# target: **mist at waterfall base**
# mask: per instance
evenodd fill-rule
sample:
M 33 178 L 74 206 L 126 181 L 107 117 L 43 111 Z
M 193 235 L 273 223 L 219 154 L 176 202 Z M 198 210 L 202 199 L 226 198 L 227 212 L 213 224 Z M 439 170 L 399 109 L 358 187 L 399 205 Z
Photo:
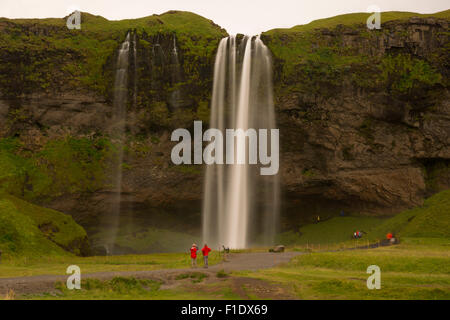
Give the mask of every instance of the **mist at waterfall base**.
M 213 247 L 224 246 L 238 249 L 258 245 L 272 245 L 276 234 L 279 212 L 279 186 L 278 175 L 264 176 L 259 174 L 259 165 L 250 165 L 248 161 L 244 164 L 222 165 L 218 164 L 208 165 L 205 172 L 203 210 L 203 241 Z M 219 45 L 214 68 L 214 76 L 211 108 L 210 127 L 219 129 L 222 133 L 227 129 L 275 129 L 276 125 L 273 101 L 272 66 L 270 53 L 259 37 L 250 37 L 246 36 L 239 41 L 236 37 L 232 36 L 221 40 Z

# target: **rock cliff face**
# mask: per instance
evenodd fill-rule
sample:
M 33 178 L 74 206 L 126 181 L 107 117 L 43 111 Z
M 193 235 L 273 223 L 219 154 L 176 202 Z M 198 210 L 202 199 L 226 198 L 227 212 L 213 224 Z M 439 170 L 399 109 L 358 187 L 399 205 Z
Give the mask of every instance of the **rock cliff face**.
M 306 60 L 300 56 L 296 61 L 284 56 L 275 56 L 277 94 L 276 102 L 282 147 L 282 179 L 286 197 L 286 210 L 293 218 L 299 211 L 326 215 L 337 214 L 342 210 L 346 212 L 361 212 L 379 214 L 393 214 L 405 208 L 421 204 L 425 196 L 438 190 L 449 188 L 450 132 L 450 108 L 448 92 L 449 53 L 448 20 L 411 18 L 407 21 L 390 21 L 382 25 L 382 30 L 368 31 L 363 25 L 350 27 L 339 25 L 332 29 L 314 30 L 313 40 L 309 40 L 304 49 Z M 280 46 L 293 47 L 302 46 L 306 37 L 300 33 L 268 33 L 264 39 L 276 54 Z M 414 71 L 422 75 L 410 77 Z
M 280 174 L 283 193 L 282 227 L 286 229 L 311 220 L 313 215 L 330 216 L 339 214 L 341 210 L 353 213 L 387 215 L 420 204 L 427 195 L 450 187 L 450 111 L 448 85 L 450 60 L 449 49 L 448 19 L 412 18 L 408 20 L 385 22 L 381 30 L 369 31 L 362 25 L 345 26 L 341 25 L 304 32 L 280 30 L 263 34 L 263 39 L 273 52 L 278 125 L 281 136 Z M 0 48 L 1 57 L 10 57 L 0 63 L 0 68 L 13 73 L 14 87 L 6 76 L 0 79 L 0 134 L 5 138 L 19 142 L 15 149 L 3 149 L 27 161 L 16 177 L 2 180 L 12 193 L 63 212 L 69 213 L 92 234 L 100 216 L 106 214 L 114 198 L 109 181 L 108 158 L 114 147 L 111 94 L 116 50 L 124 36 L 122 31 L 122 38 L 116 37 L 99 69 L 99 80 L 88 72 L 87 85 L 55 84 L 52 77 L 36 86 L 35 74 L 28 69 L 23 71 L 25 82 L 13 70 L 23 65 L 11 57 L 25 48 Z M 191 49 L 192 44 L 201 41 L 193 34 L 176 35 L 179 47 L 182 78 L 175 84 L 170 74 L 173 66 L 167 56 L 158 62 L 151 50 L 159 43 L 165 55 L 170 54 L 174 35 L 168 32 L 144 33 L 137 28 L 137 103 L 132 103 L 134 83 L 129 81 L 129 103 L 126 123 L 127 135 L 123 173 L 122 212 L 134 219 L 144 216 L 156 227 L 195 232 L 199 229 L 204 169 L 200 166 L 174 166 L 170 159 L 172 130 L 179 127 L 192 128 L 194 118 L 208 121 L 214 51 Z M 30 61 L 43 63 L 43 69 L 55 74 L 78 72 L 81 84 L 84 73 L 73 69 L 71 62 L 88 63 L 79 51 L 59 50 L 57 55 L 66 68 L 60 68 L 45 60 L 45 50 L 36 55 L 33 48 L 27 48 Z M 11 36 L 21 23 L 2 23 L 3 33 Z M 215 36 L 203 36 L 212 47 L 224 34 L 218 27 Z M 173 90 L 180 90 L 182 98 L 175 105 L 170 98 Z M 45 32 L 40 37 L 59 32 L 57 27 L 42 27 Z M 64 153 L 55 147 L 54 141 L 62 141 Z M 70 183 L 71 179 L 85 182 L 75 188 Z M 43 174 L 49 182 L 44 186 L 40 186 Z M 93 90 L 90 81 L 97 83 L 99 90 Z M 76 171 L 79 176 L 71 176 L 70 171 Z

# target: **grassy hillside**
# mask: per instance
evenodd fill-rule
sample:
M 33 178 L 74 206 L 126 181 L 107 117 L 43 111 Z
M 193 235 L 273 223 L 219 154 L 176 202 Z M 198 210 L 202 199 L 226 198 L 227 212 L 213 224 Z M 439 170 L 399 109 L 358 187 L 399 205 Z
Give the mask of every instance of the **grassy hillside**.
M 86 253 L 87 243 L 86 233 L 82 227 L 75 223 L 73 219 L 68 215 L 59 212 L 34 205 L 4 193 L 0 193 L 0 248 L 5 258 L 14 257 L 25 256 L 31 259 L 43 256 L 61 256 L 70 255 L 69 251 L 78 254 Z
M 349 26 L 359 24 L 365 24 L 368 17 L 372 15 L 372 13 L 350 13 L 322 19 L 315 20 L 305 25 L 298 25 L 291 28 L 279 28 L 270 30 L 265 33 L 270 34 L 274 34 L 280 32 L 284 33 L 289 32 L 299 32 L 310 31 L 317 28 L 333 28 L 340 24 Z M 381 23 L 396 20 L 405 20 L 414 17 L 422 17 L 420 18 L 432 17 L 448 19 L 450 18 L 450 10 L 449 10 L 439 12 L 430 14 L 423 14 L 411 12 L 390 11 L 386 12 L 381 12 Z
M 358 217 L 337 217 L 315 224 L 308 225 L 303 227 L 297 232 L 294 231 L 286 232 L 280 235 L 278 241 L 286 245 L 323 244 L 334 244 L 347 241 L 351 239 L 352 235 L 355 230 L 364 231 L 368 234 L 362 238 L 373 240 L 384 239 L 386 234 L 391 232 L 403 238 L 439 238 L 450 239 L 450 190 L 446 190 L 434 195 L 426 200 L 423 206 L 402 212 L 390 218 Z
M 385 221 L 370 232 L 370 237 L 378 237 L 383 236 L 388 232 L 393 232 L 402 237 L 411 237 L 446 238 L 450 238 L 450 190 L 446 190 L 435 195 L 424 201 L 424 206 L 405 211 Z
M 312 224 L 304 226 L 297 232 L 292 231 L 281 234 L 278 240 L 281 243 L 286 245 L 293 244 L 322 244 L 343 242 L 351 239 L 353 233 L 357 230 L 367 232 L 383 221 L 381 218 L 365 217 L 336 217 L 329 220 L 324 221 L 317 224 Z

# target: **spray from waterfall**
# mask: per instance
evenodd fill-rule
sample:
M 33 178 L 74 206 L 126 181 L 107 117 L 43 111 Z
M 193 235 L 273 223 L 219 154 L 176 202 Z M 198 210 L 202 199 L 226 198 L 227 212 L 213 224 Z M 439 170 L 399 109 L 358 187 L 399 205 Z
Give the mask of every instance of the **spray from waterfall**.
M 250 165 L 245 164 L 219 165 L 221 164 L 208 165 L 206 169 L 204 187 L 203 218 L 203 237 L 204 241 L 214 246 L 223 245 L 233 248 L 245 248 L 255 244 L 266 245 L 273 244 L 279 215 L 279 183 L 277 175 L 267 176 L 260 176 L 258 166 Z M 225 129 L 275 129 L 276 125 L 273 101 L 272 68 L 271 54 L 259 37 L 244 37 L 238 46 L 236 37 L 232 36 L 221 40 L 215 60 L 210 126 L 225 132 Z

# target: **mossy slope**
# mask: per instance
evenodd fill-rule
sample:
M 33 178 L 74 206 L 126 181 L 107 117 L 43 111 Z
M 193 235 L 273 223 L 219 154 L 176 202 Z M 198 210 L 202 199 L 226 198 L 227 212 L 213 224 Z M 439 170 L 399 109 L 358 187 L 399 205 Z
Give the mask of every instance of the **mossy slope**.
M 450 239 L 450 190 L 445 190 L 427 199 L 422 206 L 407 210 L 389 218 L 361 217 L 337 217 L 315 224 L 307 225 L 303 227 L 297 232 L 286 232 L 280 235 L 278 241 L 284 244 L 329 244 L 349 241 L 356 230 L 363 231 L 368 235 L 363 235 L 363 238 L 373 240 L 384 239 L 387 233 L 393 233 L 401 238 L 437 238 Z
M 5 256 L 26 256 L 30 258 L 38 258 L 41 256 L 64 255 L 68 255 L 72 252 L 78 255 L 87 253 L 87 238 L 86 233 L 82 227 L 75 223 L 73 219 L 68 215 L 49 209 L 37 206 L 9 195 L 2 193 L 0 196 L 0 249 Z
M 373 229 L 370 235 L 371 237 L 378 236 L 383 236 L 388 232 L 392 232 L 403 237 L 438 238 L 450 238 L 450 189 L 439 193 L 425 200 L 424 205 L 410 210 L 405 211 L 387 220 L 377 227 Z

